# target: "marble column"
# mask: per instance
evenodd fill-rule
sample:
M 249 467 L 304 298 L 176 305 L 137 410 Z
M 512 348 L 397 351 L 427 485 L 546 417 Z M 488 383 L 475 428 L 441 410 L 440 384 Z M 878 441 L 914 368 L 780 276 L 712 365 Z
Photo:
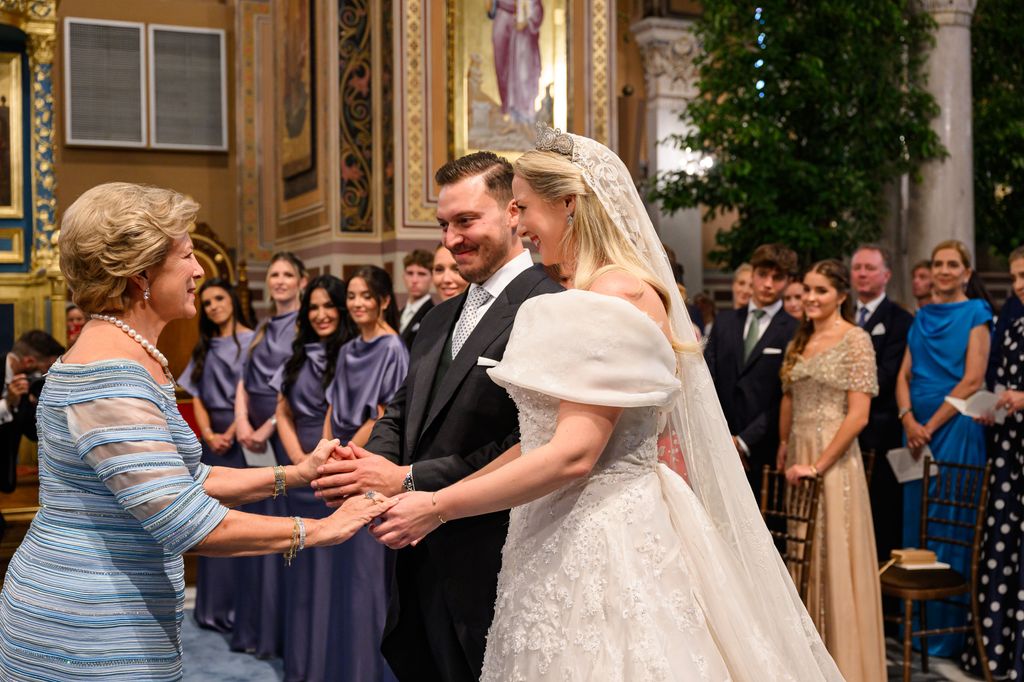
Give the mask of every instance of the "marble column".
M 689 125 L 680 116 L 688 101 L 697 96 L 697 73 L 693 61 L 699 54 L 700 48 L 693 30 L 693 20 L 650 16 L 633 24 L 632 32 L 641 51 L 645 75 L 646 95 L 645 121 L 648 168 L 651 176 L 667 171 L 674 171 L 688 166 L 699 172 L 701 159 L 664 142 L 669 135 L 689 133 Z M 674 250 L 679 261 L 685 267 L 685 281 L 690 295 L 698 293 L 703 287 L 703 251 L 700 209 L 685 209 L 671 215 L 661 212 L 658 206 L 649 204 L 648 209 L 655 227 L 664 242 Z
M 960 239 L 973 250 L 975 245 L 974 216 L 971 66 L 971 21 L 977 0 L 920 0 L 921 10 L 931 15 L 937 24 L 934 35 L 935 43 L 928 56 L 926 68 L 927 88 L 935 98 L 941 111 L 931 124 L 949 154 L 945 159 L 927 162 L 921 169 L 921 183 L 911 183 L 907 244 L 907 260 L 909 264 L 930 257 L 932 246 L 945 239 Z

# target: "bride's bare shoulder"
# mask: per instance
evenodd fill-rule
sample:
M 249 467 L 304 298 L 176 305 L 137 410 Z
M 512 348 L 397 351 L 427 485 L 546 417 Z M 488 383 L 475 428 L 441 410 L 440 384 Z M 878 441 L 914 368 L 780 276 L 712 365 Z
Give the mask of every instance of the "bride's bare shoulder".
M 593 282 L 589 288 L 592 292 L 621 298 L 626 300 L 644 312 L 660 325 L 667 325 L 667 313 L 661 298 L 652 286 L 627 270 L 615 268 L 601 273 Z

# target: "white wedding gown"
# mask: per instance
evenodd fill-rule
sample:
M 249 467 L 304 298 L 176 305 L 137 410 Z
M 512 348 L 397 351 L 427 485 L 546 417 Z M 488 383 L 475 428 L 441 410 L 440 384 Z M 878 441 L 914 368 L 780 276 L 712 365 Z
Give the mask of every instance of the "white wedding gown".
M 532 298 L 521 306 L 502 363 L 488 371 L 493 380 L 505 387 L 518 406 L 523 458 L 550 440 L 554 432 L 560 400 L 625 408 L 606 448 L 589 476 L 535 501 L 512 510 L 498 586 L 495 614 L 488 636 L 482 681 L 590 680 L 639 682 L 647 680 L 798 680 L 799 662 L 785 660 L 773 643 L 772 628 L 794 627 L 793 623 L 758 622 L 745 607 L 759 587 L 740 575 L 732 548 L 720 538 L 696 496 L 683 479 L 658 461 L 659 414 L 680 389 L 675 355 L 657 324 L 626 300 L 575 290 Z

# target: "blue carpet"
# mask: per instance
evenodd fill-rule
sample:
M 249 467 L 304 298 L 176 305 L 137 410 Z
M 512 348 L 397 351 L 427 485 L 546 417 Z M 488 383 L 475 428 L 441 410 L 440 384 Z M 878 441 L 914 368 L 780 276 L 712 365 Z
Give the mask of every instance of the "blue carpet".
M 248 654 L 234 652 L 230 650 L 227 636 L 219 633 L 199 628 L 193 618 L 193 612 L 186 611 L 181 635 L 183 650 L 184 679 L 188 682 L 278 682 L 283 679 L 282 659 L 260 660 Z

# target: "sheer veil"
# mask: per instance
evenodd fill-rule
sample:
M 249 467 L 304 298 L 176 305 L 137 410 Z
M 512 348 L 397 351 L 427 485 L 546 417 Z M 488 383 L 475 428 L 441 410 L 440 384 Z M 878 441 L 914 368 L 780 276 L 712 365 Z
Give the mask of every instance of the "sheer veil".
M 671 330 L 684 349 L 676 358 L 682 391 L 668 412 L 669 442 L 678 442 L 688 481 L 718 532 L 735 551 L 735 558 L 748 579 L 754 599 L 750 606 L 751 622 L 760 623 L 774 650 L 789 663 L 797 680 L 842 680 L 841 674 L 823 644 L 776 549 L 752 495 L 684 302 L 676 285 L 668 258 L 630 175 L 622 161 L 606 147 L 592 139 L 540 127 L 536 148 L 565 155 L 581 169 L 586 183 L 618 228 L 625 232 L 633 246 L 669 294 Z M 668 464 L 679 472 L 678 462 Z

